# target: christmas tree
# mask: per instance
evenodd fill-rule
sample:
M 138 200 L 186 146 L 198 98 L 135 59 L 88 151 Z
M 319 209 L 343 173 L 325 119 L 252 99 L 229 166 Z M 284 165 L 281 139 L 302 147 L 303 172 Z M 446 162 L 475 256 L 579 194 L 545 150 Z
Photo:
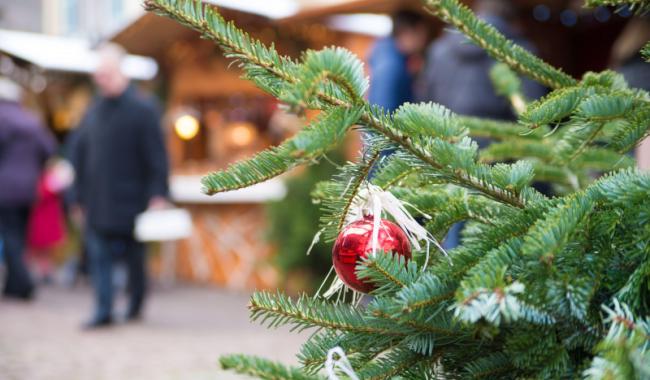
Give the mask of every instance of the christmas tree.
M 223 19 L 216 9 L 191 0 L 146 0 L 147 8 L 192 27 L 217 44 L 244 69 L 246 78 L 299 114 L 306 109 L 321 110 L 320 116 L 290 140 L 204 179 L 205 191 L 210 194 L 246 187 L 279 175 L 298 165 L 315 163 L 340 142 L 350 128 L 361 128 L 370 138 L 359 160 L 345 164 L 331 181 L 317 185 L 312 196 L 322 204 L 322 238 L 333 242 L 350 222 L 350 214 L 368 188 L 391 192 L 419 216 L 430 233 L 440 238 L 457 221 L 467 221 L 462 244 L 446 254 L 415 249 L 410 261 L 406 255 L 373 254 L 358 262 L 356 276 L 372 289 L 372 300 L 366 305 L 306 295 L 294 300 L 280 293 L 254 293 L 250 306 L 252 318 L 272 327 L 286 325 L 315 331 L 299 352 L 301 368 L 290 368 L 261 359 L 237 355 L 221 358 L 221 366 L 264 379 L 377 379 L 536 378 L 649 379 L 650 371 L 650 175 L 633 169 L 634 163 L 626 154 L 647 136 L 650 125 L 650 95 L 630 87 L 616 72 L 587 73 L 578 81 L 507 40 L 456 0 L 423 0 L 424 8 L 449 23 L 503 64 L 494 68 L 498 91 L 511 98 L 520 114 L 518 125 L 459 116 L 436 104 L 406 104 L 391 114 L 363 100 L 368 84 L 360 60 L 339 47 L 307 52 L 298 60 L 282 56 Z M 522 105 L 516 72 L 554 89 L 547 97 Z M 530 186 L 535 179 L 553 183 L 561 196 L 547 197 Z M 487 137 L 497 142 L 480 151 L 472 137 Z M 649 7 L 644 1 L 632 0 L 634 8 L 643 11 Z M 381 152 L 388 149 L 397 152 L 385 159 Z

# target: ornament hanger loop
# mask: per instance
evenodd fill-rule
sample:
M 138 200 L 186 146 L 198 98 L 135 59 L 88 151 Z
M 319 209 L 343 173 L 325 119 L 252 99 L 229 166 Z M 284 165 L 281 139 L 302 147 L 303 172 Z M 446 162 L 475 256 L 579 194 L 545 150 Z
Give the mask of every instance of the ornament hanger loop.
M 328 351 L 327 358 L 325 365 L 325 368 L 328 376 L 328 380 L 341 380 L 336 374 L 335 370 L 338 369 L 341 371 L 351 379 L 354 380 L 359 380 L 359 378 L 356 374 L 349 361 L 345 353 L 341 347 L 334 347 Z M 336 354 L 337 358 L 333 358 Z

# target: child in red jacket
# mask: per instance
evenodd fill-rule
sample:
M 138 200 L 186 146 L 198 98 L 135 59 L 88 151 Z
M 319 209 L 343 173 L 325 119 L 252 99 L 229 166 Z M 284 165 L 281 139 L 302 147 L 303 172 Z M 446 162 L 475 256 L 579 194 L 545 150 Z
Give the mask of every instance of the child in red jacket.
M 35 276 L 40 279 L 46 281 L 50 279 L 52 274 L 52 254 L 54 249 L 64 241 L 66 236 L 65 219 L 62 204 L 61 193 L 72 183 L 74 175 L 70 164 L 66 161 L 59 159 L 52 159 L 47 165 L 37 185 L 37 199 L 31 213 L 28 229 L 27 243 L 28 247 L 28 258 Z

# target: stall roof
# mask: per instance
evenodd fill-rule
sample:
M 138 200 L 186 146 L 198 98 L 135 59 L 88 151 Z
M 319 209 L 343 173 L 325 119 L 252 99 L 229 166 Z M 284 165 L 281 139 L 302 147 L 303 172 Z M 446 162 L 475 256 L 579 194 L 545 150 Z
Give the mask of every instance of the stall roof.
M 88 41 L 76 38 L 71 38 L 16 31 L 0 30 L 0 52 L 28 62 L 44 70 L 77 73 L 93 73 L 97 63 L 97 55 Z M 133 79 L 140 80 L 150 80 L 157 74 L 158 66 L 152 58 L 134 55 L 128 55 L 123 63 L 123 68 L 126 75 Z
M 334 30 L 377 36 L 385 35 L 391 30 L 392 24 L 388 17 L 380 14 L 390 12 L 396 8 L 395 0 L 272 0 L 272 5 L 270 0 L 204 0 L 204 2 L 222 9 L 225 17 L 229 19 L 237 15 L 243 16 L 248 15 L 254 20 L 279 24 L 304 20 L 314 21 L 318 19 Z M 194 33 L 190 29 L 173 20 L 150 13 L 145 13 L 133 22 L 115 34 L 110 39 L 127 47 L 129 51 L 145 55 L 156 56 L 167 46 L 170 40 Z M 416 0 L 401 0 L 400 6 L 414 7 L 421 3 Z
M 316 19 L 334 15 L 360 13 L 389 14 L 399 9 L 406 8 L 424 12 L 421 0 L 403 0 L 399 1 L 391 0 L 342 0 L 340 1 L 321 1 L 316 5 L 302 7 L 294 15 L 283 18 L 281 22 L 290 22 L 296 19 Z M 304 4 L 312 2 L 309 0 L 303 0 Z
M 228 9 L 254 14 L 276 20 L 283 19 L 295 16 L 305 11 L 317 9 L 348 3 L 351 0 L 273 0 L 271 4 L 268 0 L 204 0 L 204 2 Z

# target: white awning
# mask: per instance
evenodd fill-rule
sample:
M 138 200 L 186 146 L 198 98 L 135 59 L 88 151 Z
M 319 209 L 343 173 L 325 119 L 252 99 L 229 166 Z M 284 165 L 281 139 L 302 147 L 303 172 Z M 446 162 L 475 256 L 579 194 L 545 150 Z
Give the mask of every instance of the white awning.
M 296 0 L 244 0 L 205 0 L 205 3 L 217 5 L 215 6 L 239 11 L 254 14 L 272 19 L 280 19 L 292 16 L 298 13 L 300 6 Z
M 265 182 L 241 189 L 217 194 L 212 196 L 205 195 L 202 191 L 201 176 L 185 175 L 173 175 L 170 180 L 170 189 L 171 199 L 175 202 L 183 204 L 254 204 L 283 199 L 287 195 L 287 190 L 286 186 L 282 180 L 278 178 L 271 179 Z
M 0 52 L 26 61 L 45 70 L 78 73 L 93 73 L 97 63 L 97 53 L 92 48 L 88 41 L 77 38 L 71 38 L 16 31 L 0 30 Z M 123 62 L 123 69 L 125 74 L 132 79 L 139 80 L 149 80 L 154 78 L 158 71 L 158 64 L 151 58 L 142 56 L 128 55 Z
M 328 18 L 327 23 L 330 28 L 341 31 L 351 33 L 363 34 L 375 37 L 383 37 L 389 35 L 394 27 L 391 19 L 388 15 L 374 14 L 346 14 L 344 15 L 335 15 Z

